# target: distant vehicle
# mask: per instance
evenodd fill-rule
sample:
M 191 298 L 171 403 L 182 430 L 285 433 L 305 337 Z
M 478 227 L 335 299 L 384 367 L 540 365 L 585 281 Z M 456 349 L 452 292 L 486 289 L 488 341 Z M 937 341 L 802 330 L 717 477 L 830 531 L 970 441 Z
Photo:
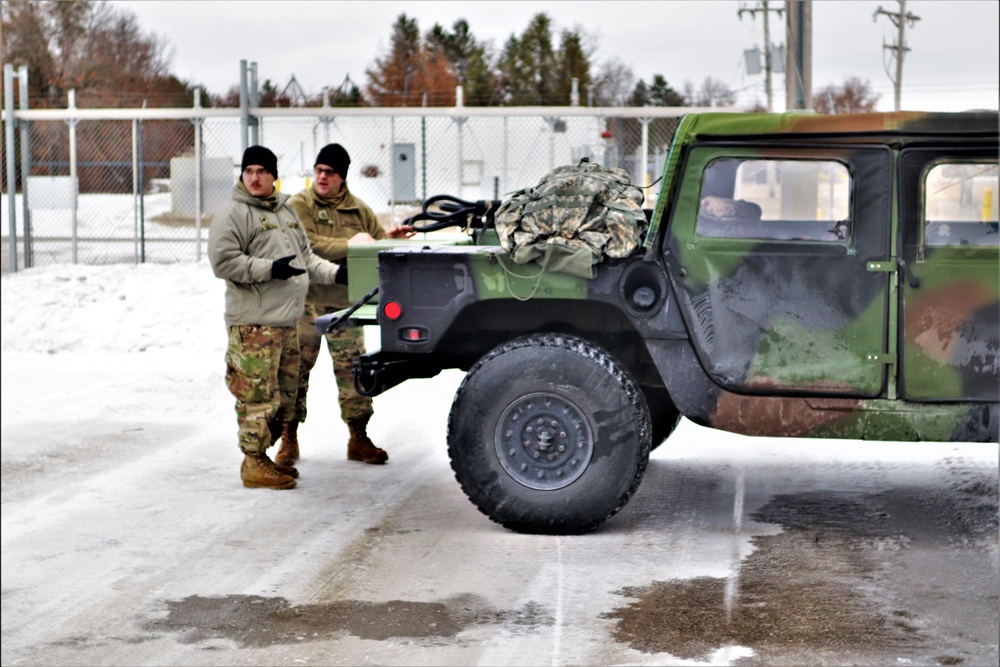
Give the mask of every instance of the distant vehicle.
M 381 327 L 381 349 L 365 355 L 355 369 L 356 386 L 372 396 L 409 379 L 428 377 L 448 368 L 467 370 L 449 416 L 448 445 L 455 476 L 470 499 L 487 517 L 514 531 L 558 534 L 588 532 L 618 512 L 639 487 L 651 450 L 668 438 L 682 415 L 703 426 L 749 435 L 913 441 L 997 441 L 1000 412 L 1000 238 L 998 231 L 998 115 L 994 113 L 901 113 L 826 116 L 811 114 L 710 114 L 685 116 L 672 142 L 657 200 L 637 248 L 627 257 L 601 259 L 589 278 L 512 261 L 493 227 L 499 201 L 473 203 L 437 196 L 413 221 L 429 230 L 455 223 L 468 231 L 460 242 L 384 242 L 353 249 L 348 262 L 355 307 L 316 324 L 321 330 L 338 320 Z

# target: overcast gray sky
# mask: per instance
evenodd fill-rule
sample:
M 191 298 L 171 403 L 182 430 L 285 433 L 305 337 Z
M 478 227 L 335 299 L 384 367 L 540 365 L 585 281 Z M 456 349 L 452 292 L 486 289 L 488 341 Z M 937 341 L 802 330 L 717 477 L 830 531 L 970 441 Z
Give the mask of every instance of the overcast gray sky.
M 460 17 L 467 20 L 474 35 L 499 51 L 510 34 L 521 34 L 534 14 L 545 11 L 557 29 L 580 29 L 597 40 L 593 61 L 620 60 L 647 83 L 659 73 L 678 91 L 689 81 L 697 87 L 710 75 L 737 91 L 739 106 L 765 100 L 763 74 L 747 75 L 743 59 L 744 50 L 763 44 L 762 16 L 737 16 L 740 6 L 757 7 L 759 2 L 655 0 L 496 1 L 345 1 L 116 0 L 112 4 L 128 8 L 137 15 L 144 30 L 164 37 L 174 49 L 173 72 L 182 79 L 205 85 L 213 93 L 222 93 L 238 83 L 240 59 L 258 63 L 258 80 L 269 79 L 281 90 L 293 75 L 308 94 L 319 93 L 324 86 L 337 87 L 348 77 L 361 87 L 368 81 L 364 71 L 388 50 L 392 24 L 401 12 L 416 19 L 422 34 L 438 23 L 449 29 Z M 1000 4 L 994 0 L 908 0 L 906 10 L 920 18 L 913 27 L 907 26 L 907 53 L 904 62 L 902 103 L 903 109 L 953 111 L 975 108 L 998 109 L 1000 76 Z M 885 69 L 895 72 L 883 45 L 895 42 L 897 30 L 886 16 L 874 18 L 877 8 L 899 12 L 898 1 L 815 0 L 813 4 L 813 90 L 857 76 L 867 80 L 880 96 L 879 110 L 893 109 L 893 85 Z M 774 76 L 775 110 L 784 109 L 784 75 Z M 771 42 L 783 43 L 784 20 L 772 14 Z M 784 2 L 772 0 L 771 7 L 784 7 Z

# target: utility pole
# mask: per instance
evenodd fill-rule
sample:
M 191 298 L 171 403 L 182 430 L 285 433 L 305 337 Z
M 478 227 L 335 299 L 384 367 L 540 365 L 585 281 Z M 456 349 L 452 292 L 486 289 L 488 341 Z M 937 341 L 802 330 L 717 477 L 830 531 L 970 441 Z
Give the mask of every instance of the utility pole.
M 906 0 L 898 0 L 900 6 L 898 13 L 889 12 L 878 7 L 873 17 L 876 22 L 880 14 L 886 15 L 898 29 L 897 43 L 890 45 L 883 44 L 883 49 L 893 52 L 896 60 L 895 77 L 890 74 L 887 66 L 885 71 L 894 85 L 894 93 L 895 111 L 901 111 L 901 103 L 902 73 L 905 52 L 910 50 L 905 44 L 905 26 L 908 21 L 912 27 L 920 18 L 906 11 Z
M 812 47 L 811 43 L 812 25 L 812 0 L 786 0 L 786 63 L 785 72 L 786 94 L 786 109 L 808 109 L 812 107 Z
M 761 0 L 762 7 L 758 7 L 751 9 L 742 6 L 738 11 L 738 15 L 741 20 L 744 13 L 750 14 L 752 18 L 756 19 L 756 13 L 763 12 L 765 72 L 765 80 L 767 100 L 767 110 L 770 114 L 773 110 L 772 73 L 772 51 L 770 39 L 769 24 L 769 12 L 773 11 L 777 13 L 780 19 L 782 12 L 781 8 L 769 9 L 769 0 Z

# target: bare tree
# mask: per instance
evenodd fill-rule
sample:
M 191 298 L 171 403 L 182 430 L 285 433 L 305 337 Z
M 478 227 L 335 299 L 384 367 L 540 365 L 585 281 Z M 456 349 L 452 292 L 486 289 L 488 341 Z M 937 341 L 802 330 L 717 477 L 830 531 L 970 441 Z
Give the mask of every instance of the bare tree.
M 839 86 L 831 84 L 813 93 L 813 106 L 817 112 L 827 114 L 858 113 L 875 111 L 880 95 L 872 91 L 868 80 L 863 80 L 858 77 L 849 77 Z
M 2 28 L 4 39 L 3 63 L 24 64 L 28 69 L 31 98 L 46 98 L 50 95 L 51 79 L 56 67 L 54 57 L 49 47 L 49 37 L 48 18 L 42 5 L 33 2 L 2 0 Z
M 65 106 L 69 90 L 75 90 L 78 105 L 94 107 L 191 106 L 195 88 L 169 74 L 172 55 L 166 42 L 154 34 L 143 33 L 133 12 L 103 2 L 36 0 L 2 0 L 3 61 L 27 67 L 31 107 Z M 129 191 L 132 187 L 131 148 L 128 142 L 109 140 L 110 136 L 127 135 L 131 130 L 127 121 L 112 121 L 101 124 L 82 124 L 77 135 L 80 166 L 79 187 L 81 192 Z M 190 146 L 194 136 L 190 122 L 159 121 L 146 123 L 143 156 L 146 161 L 163 165 L 184 146 Z M 33 124 L 31 147 L 32 174 L 61 173 L 65 161 L 66 127 L 56 123 Z M 144 167 L 144 176 L 164 176 L 165 166 Z
M 624 106 L 627 102 L 630 94 L 633 90 L 634 75 L 632 71 L 624 62 L 617 58 L 612 58 L 599 64 L 592 88 L 594 104 L 598 106 Z
M 157 35 L 143 33 L 133 12 L 102 2 L 62 2 L 50 0 L 2 0 L 3 31 L 5 42 L 4 62 L 24 63 L 28 67 L 30 93 L 34 106 L 63 105 L 68 89 L 76 89 L 79 103 L 107 106 L 132 106 L 146 99 L 151 106 L 190 104 L 193 92 L 190 87 L 170 75 L 170 65 L 173 54 L 167 43 Z
M 722 81 L 709 76 L 704 79 L 700 89 L 696 90 L 689 80 L 685 82 L 684 95 L 690 105 L 694 106 L 711 107 L 732 106 L 735 102 L 736 97 L 734 92 Z

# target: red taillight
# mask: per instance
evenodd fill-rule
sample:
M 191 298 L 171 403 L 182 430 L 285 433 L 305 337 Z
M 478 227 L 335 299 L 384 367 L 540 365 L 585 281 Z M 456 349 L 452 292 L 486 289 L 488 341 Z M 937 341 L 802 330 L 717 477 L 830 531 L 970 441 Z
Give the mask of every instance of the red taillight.
M 383 305 L 383 313 L 388 320 L 397 320 L 401 315 L 401 307 L 399 303 L 394 301 L 389 301 Z
M 407 343 L 421 343 L 429 341 L 429 333 L 426 327 L 419 327 L 408 327 L 400 329 L 398 333 L 400 340 Z

